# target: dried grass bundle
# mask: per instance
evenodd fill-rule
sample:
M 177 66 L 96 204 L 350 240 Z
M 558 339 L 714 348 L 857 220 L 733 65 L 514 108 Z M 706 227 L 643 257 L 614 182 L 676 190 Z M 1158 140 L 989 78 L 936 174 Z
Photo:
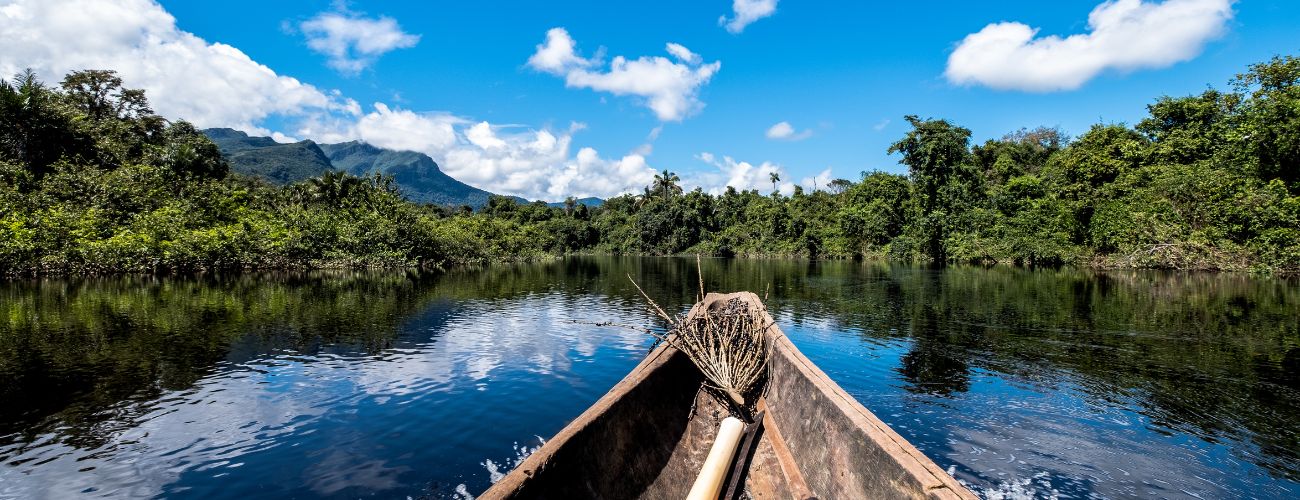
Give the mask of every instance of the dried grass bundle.
M 768 348 L 766 331 L 768 326 L 760 311 L 753 311 L 747 302 L 733 298 L 719 307 L 705 309 L 694 317 L 678 321 L 670 331 L 666 341 L 686 354 L 716 388 L 721 390 L 736 403 L 744 407 L 748 401 L 746 397 L 756 386 L 765 372 Z
M 762 309 L 737 298 L 701 308 L 695 316 L 671 317 L 643 291 L 629 275 L 629 279 L 658 315 L 670 323 L 669 331 L 662 335 L 649 330 L 644 330 L 682 352 L 698 367 L 711 385 L 721 391 L 743 409 L 755 401 L 747 397 L 758 385 L 766 371 L 768 348 L 767 330 L 771 325 L 766 320 Z M 700 287 L 700 300 L 705 296 L 701 276 Z

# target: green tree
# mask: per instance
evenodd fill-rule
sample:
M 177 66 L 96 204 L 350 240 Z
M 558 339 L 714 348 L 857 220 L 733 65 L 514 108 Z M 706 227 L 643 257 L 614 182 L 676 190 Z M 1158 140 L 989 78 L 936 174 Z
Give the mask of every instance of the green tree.
M 653 184 L 650 190 L 656 191 L 660 193 L 664 199 L 668 199 L 671 195 L 682 194 L 682 188 L 677 183 L 681 180 L 677 175 L 665 169 L 662 173 L 659 173 L 654 176 Z
M 201 178 L 220 179 L 225 177 L 229 170 L 229 166 L 219 149 L 209 138 L 187 122 L 179 121 L 169 125 L 164 133 L 164 143 L 155 149 L 158 163 L 179 175 Z
M 1145 135 L 1152 145 L 1152 160 L 1170 163 L 1183 164 L 1207 160 L 1219 155 L 1224 148 L 1231 146 L 1234 139 L 1230 137 L 1230 121 L 1240 101 L 1240 96 L 1236 94 L 1227 94 L 1214 90 L 1208 90 L 1199 95 L 1182 97 L 1162 97 L 1148 107 L 1149 116 L 1138 123 L 1136 130 Z
M 1295 193 L 1300 192 L 1300 58 L 1289 56 L 1275 57 L 1268 62 L 1251 65 L 1246 73 L 1237 76 L 1233 83 L 1234 87 L 1246 96 L 1242 105 L 1241 114 L 1235 135 L 1241 139 L 1257 174 L 1262 180 L 1281 179 Z
M 901 234 L 908 221 L 908 210 L 911 202 L 910 183 L 906 177 L 877 171 L 863 174 L 862 181 L 852 185 L 840 195 L 842 201 L 838 216 L 840 232 L 848 239 L 853 252 L 860 253 L 867 245 L 878 246 L 885 245 Z
M 1067 204 L 1073 215 L 1070 227 L 1067 231 L 1075 244 L 1091 244 L 1090 229 L 1094 212 L 1100 204 L 1121 194 L 1127 184 L 1115 185 L 1115 181 L 1123 174 L 1135 172 L 1138 167 L 1145 162 L 1149 144 L 1147 139 L 1133 130 L 1121 125 L 1096 125 L 1072 144 L 1051 158 L 1044 170 L 1044 177 L 1053 192 Z
M 66 111 L 61 93 L 40 82 L 33 71 L 29 69 L 8 81 L 0 80 L 0 155 L 19 162 L 38 179 L 49 173 L 53 164 L 64 157 L 94 159 L 94 140 L 74 125 L 71 113 Z
M 154 115 L 143 90 L 124 88 L 122 79 L 113 70 L 85 70 L 71 73 L 65 77 L 61 84 L 70 105 L 79 112 L 94 121 L 115 120 L 130 120 L 139 119 Z
M 953 125 L 944 120 L 922 120 L 913 114 L 904 117 L 913 128 L 900 140 L 892 144 L 888 150 L 889 154 L 902 153 L 901 163 L 907 165 L 914 188 L 917 214 L 912 226 L 926 256 L 936 262 L 945 262 L 947 258 L 946 240 L 955 222 L 953 218 L 961 211 L 962 197 L 971 193 L 975 179 L 974 169 L 970 165 L 969 139 L 971 134 L 970 130 Z

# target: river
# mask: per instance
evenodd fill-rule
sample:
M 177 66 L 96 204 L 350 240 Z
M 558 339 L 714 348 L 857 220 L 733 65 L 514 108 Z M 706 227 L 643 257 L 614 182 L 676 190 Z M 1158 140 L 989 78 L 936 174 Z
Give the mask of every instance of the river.
M 654 340 L 641 332 L 590 325 L 597 321 L 658 325 L 627 278 L 631 274 L 660 304 L 679 312 L 688 308 L 698 286 L 694 259 L 577 257 L 557 261 L 457 269 L 446 272 L 384 271 L 213 274 L 191 277 L 121 277 L 0 282 L 0 498 L 360 498 L 464 498 L 477 493 L 602 395 L 644 356 Z M 767 293 L 769 310 L 797 346 L 845 389 L 950 473 L 985 498 L 1294 498 L 1300 495 L 1300 282 L 1242 275 L 961 267 L 938 269 L 880 263 L 708 259 L 702 267 L 710 290 Z

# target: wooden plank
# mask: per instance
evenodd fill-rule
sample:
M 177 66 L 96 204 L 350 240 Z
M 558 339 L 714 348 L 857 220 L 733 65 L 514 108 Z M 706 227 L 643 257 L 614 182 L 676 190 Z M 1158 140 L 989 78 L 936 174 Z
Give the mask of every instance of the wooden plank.
M 816 497 L 808 486 L 775 421 L 767 410 L 766 398 L 760 398 L 758 405 L 759 409 L 764 415 L 763 426 L 773 447 L 791 495 L 792 499 L 797 500 L 815 499 Z

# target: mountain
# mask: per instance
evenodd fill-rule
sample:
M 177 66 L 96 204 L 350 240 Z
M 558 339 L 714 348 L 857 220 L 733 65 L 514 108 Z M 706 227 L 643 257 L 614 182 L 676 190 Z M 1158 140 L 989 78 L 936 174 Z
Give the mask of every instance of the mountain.
M 230 129 L 211 129 L 204 131 L 217 145 L 229 162 L 233 170 L 242 174 L 258 176 L 277 184 L 287 184 L 316 176 L 333 169 L 330 161 L 318 145 L 311 141 L 303 141 L 287 144 L 278 143 L 268 137 L 251 137 L 242 132 Z
M 585 198 L 581 198 L 576 200 L 578 204 L 585 205 L 591 208 L 599 207 L 604 203 L 603 199 L 595 197 L 589 197 Z M 553 202 L 547 205 L 551 207 L 562 208 L 566 205 L 564 202 Z
M 242 131 L 226 128 L 211 128 L 203 131 L 221 150 L 224 155 L 229 155 L 251 149 L 271 147 L 280 144 L 269 137 L 258 137 L 250 136 Z
M 335 168 L 360 176 L 368 175 L 377 172 L 392 175 L 407 197 L 416 202 L 450 205 L 467 205 L 478 207 L 485 205 L 491 193 L 465 184 L 443 173 L 435 162 L 428 156 L 418 152 L 386 150 L 358 141 L 336 144 L 320 145 Z
M 234 129 L 215 128 L 203 130 L 227 158 L 235 172 L 262 177 L 276 184 L 287 184 L 311 178 L 331 170 L 338 170 L 361 176 L 377 172 L 393 176 L 395 182 L 407 198 L 415 202 L 445 205 L 469 205 L 476 208 L 485 205 L 491 193 L 463 183 L 443 173 L 435 161 L 419 152 L 387 150 L 357 141 L 334 144 L 317 144 L 309 140 L 288 144 L 281 144 L 268 137 L 255 137 Z

